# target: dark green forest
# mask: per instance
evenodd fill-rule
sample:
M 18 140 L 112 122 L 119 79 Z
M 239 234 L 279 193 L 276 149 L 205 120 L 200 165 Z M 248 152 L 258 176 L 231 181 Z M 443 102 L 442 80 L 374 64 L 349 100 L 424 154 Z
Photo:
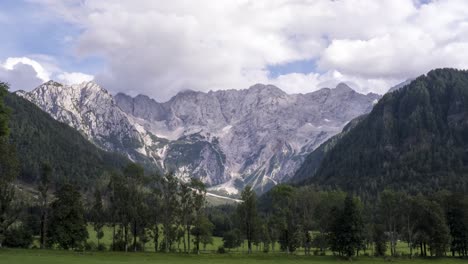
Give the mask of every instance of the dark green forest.
M 43 164 L 49 164 L 52 168 L 54 172 L 54 182 L 61 183 L 68 182 L 72 182 L 84 188 L 88 185 L 95 183 L 96 179 L 101 176 L 104 172 L 114 170 L 119 170 L 131 161 L 120 155 L 104 151 L 88 141 L 77 131 L 65 124 L 59 122 L 55 120 L 32 103 L 14 94 L 7 93 L 4 100 L 7 108 L 9 108 L 10 115 L 9 130 L 9 141 L 15 147 L 18 158 L 19 156 L 20 169 L 19 180 L 26 183 L 34 183 L 39 179 L 39 175 Z
M 462 192 L 468 191 L 468 72 L 451 69 L 438 69 L 416 79 L 401 89 L 385 95 L 374 107 L 372 111 L 353 128 L 343 134 L 339 140 L 331 145 L 329 141 L 323 145 L 332 147 L 322 158 L 322 162 L 315 168 L 308 160 L 299 172 L 305 183 L 350 191 L 371 199 L 386 188 L 405 191 L 414 194 L 421 192 L 428 193 L 443 189 Z

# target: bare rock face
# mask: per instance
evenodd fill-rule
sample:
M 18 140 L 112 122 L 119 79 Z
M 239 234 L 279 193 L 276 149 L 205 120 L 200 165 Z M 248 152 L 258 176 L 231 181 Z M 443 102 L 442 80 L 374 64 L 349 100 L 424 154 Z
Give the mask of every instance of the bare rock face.
M 19 94 L 37 105 L 56 119 L 73 127 L 84 134 L 87 138 L 102 148 L 123 153 L 137 161 L 144 159 L 154 163 L 164 170 L 173 170 L 182 179 L 193 177 L 199 178 L 211 187 L 211 191 L 228 194 L 235 194 L 246 185 L 250 185 L 260 192 L 267 190 L 276 184 L 290 179 L 302 163 L 305 157 L 327 139 L 336 134 L 351 120 L 358 116 L 369 112 L 380 96 L 375 94 L 359 94 L 343 83 L 332 89 L 326 88 L 307 94 L 287 94 L 275 86 L 258 84 L 243 90 L 224 90 L 206 93 L 193 91 L 180 92 L 167 102 L 160 103 L 144 95 L 133 97 L 123 94 L 112 95 L 96 84 L 92 82 L 69 86 L 50 81 L 27 93 L 23 92 Z

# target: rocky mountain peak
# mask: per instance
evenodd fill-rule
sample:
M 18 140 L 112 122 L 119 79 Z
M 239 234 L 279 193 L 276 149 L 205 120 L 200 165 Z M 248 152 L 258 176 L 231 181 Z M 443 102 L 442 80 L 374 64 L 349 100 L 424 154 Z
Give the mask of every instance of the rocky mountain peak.
M 355 92 L 352 88 L 345 83 L 343 82 L 339 83 L 333 90 L 335 91 L 342 92 Z

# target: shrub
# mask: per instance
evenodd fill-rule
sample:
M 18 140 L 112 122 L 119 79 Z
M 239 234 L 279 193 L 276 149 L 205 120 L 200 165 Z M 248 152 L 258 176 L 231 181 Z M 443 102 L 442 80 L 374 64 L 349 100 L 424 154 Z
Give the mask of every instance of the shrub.
M 225 254 L 226 252 L 225 248 L 223 246 L 219 246 L 217 252 L 220 254 Z
M 19 248 L 28 248 L 32 245 L 33 239 L 32 232 L 28 229 L 22 226 L 18 226 L 20 227 L 11 228 L 6 231 L 5 235 L 4 246 L 8 247 Z
M 98 248 L 97 247 L 95 243 L 91 241 L 92 242 L 85 242 L 84 245 L 84 250 L 89 251 L 94 251 Z
M 105 245 L 101 243 L 100 243 L 97 248 L 98 251 L 106 251 L 107 249 Z

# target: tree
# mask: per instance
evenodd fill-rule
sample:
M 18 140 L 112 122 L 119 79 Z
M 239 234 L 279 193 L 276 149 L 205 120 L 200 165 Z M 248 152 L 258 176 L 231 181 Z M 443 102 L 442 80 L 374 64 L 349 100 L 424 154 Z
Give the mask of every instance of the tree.
M 242 202 L 239 205 L 237 210 L 239 217 L 241 221 L 241 230 L 244 234 L 247 240 L 248 244 L 248 254 L 252 253 L 252 243 L 254 239 L 255 229 L 255 225 L 257 222 L 257 201 L 255 193 L 249 185 L 241 192 L 241 198 Z
M 167 172 L 164 176 L 159 182 L 159 190 L 161 194 L 162 218 L 163 229 L 164 239 L 163 249 L 165 252 L 169 252 L 176 235 L 175 230 L 177 229 L 173 228 L 177 215 L 177 210 L 179 206 L 178 192 L 179 184 L 177 179 L 172 172 Z
M 133 250 L 137 251 L 137 239 L 144 229 L 142 226 L 145 219 L 143 216 L 147 210 L 144 207 L 144 197 L 142 189 L 142 184 L 144 180 L 144 169 L 139 165 L 134 163 L 130 163 L 122 170 L 122 174 L 116 173 L 112 174 L 109 185 L 111 205 L 111 216 L 114 222 L 114 238 L 113 245 L 116 246 L 115 235 L 119 235 L 119 232 L 115 233 L 115 225 L 117 221 L 119 223 L 122 230 L 120 240 L 118 243 L 122 245 L 121 250 L 128 251 L 129 239 L 129 232 L 131 231 L 133 235 Z
M 84 207 L 83 207 L 81 194 L 72 185 L 66 184 L 59 189 L 55 194 L 56 199 L 51 205 L 52 212 L 48 230 L 49 243 L 54 244 L 58 244 L 61 248 L 66 249 L 72 248 L 73 249 L 83 244 L 89 236 L 86 227 L 87 223 L 84 217 Z
M 105 224 L 105 214 L 103 206 L 101 191 L 97 187 L 94 193 L 94 202 L 92 208 L 92 218 L 94 231 L 96 232 L 97 241 L 97 245 L 99 249 L 100 247 L 100 241 L 104 236 L 103 228 Z
M 43 250 L 46 246 L 47 238 L 47 227 L 49 204 L 48 198 L 49 194 L 48 195 L 50 185 L 52 169 L 49 164 L 43 164 L 41 172 L 39 186 L 38 186 L 40 205 L 41 212 L 40 221 L 40 246 Z
M 396 250 L 396 246 L 398 238 L 398 231 L 400 228 L 401 218 L 400 214 L 401 210 L 401 205 L 403 204 L 402 195 L 396 192 L 388 190 L 384 190 L 380 195 L 379 214 L 382 220 L 389 235 L 390 241 L 390 248 L 391 256 L 395 256 L 397 254 Z
M 241 237 L 241 233 L 239 229 L 234 229 L 224 233 L 223 238 L 223 247 L 226 248 L 231 249 L 236 248 L 241 246 L 242 241 Z
M 194 224 L 194 228 L 203 229 L 199 224 L 207 224 L 203 221 L 199 220 L 205 218 L 204 211 L 206 200 L 206 188 L 203 182 L 197 179 L 192 178 L 190 182 L 190 186 L 191 192 L 190 194 L 193 207 L 194 216 L 196 220 Z M 188 232 L 188 241 L 190 241 L 190 232 Z M 210 238 L 211 236 L 212 230 L 210 232 Z M 197 252 L 199 247 L 197 245 Z M 190 243 L 189 245 L 189 251 L 190 249 Z M 187 228 L 190 229 L 190 227 Z M 209 223 L 209 219 L 208 220 Z M 214 225 L 213 228 L 214 229 Z
M 9 129 L 8 128 L 9 119 L 10 109 L 5 106 L 4 99 L 5 97 L 8 93 L 9 85 L 3 82 L 0 82 L 0 138 L 3 138 L 8 136 Z
M 363 248 L 363 240 L 364 242 L 363 233 L 364 225 L 360 209 L 358 207 L 357 201 L 355 201 L 351 195 L 348 195 L 344 202 L 344 206 L 343 211 L 335 210 L 336 217 L 332 230 L 331 247 L 333 251 L 339 252 L 340 255 L 344 256 L 351 257 L 358 253 L 359 250 Z
M 150 176 L 150 184 L 151 192 L 147 196 L 147 203 L 149 208 L 148 212 L 150 221 L 150 231 L 151 229 L 150 235 L 153 239 L 154 247 L 156 253 L 158 251 L 159 241 L 160 230 L 159 226 L 161 219 L 162 206 L 161 201 L 161 191 L 159 188 L 159 183 L 161 180 L 159 174 L 154 174 Z
M 385 256 L 387 249 L 387 241 L 385 232 L 385 228 L 381 225 L 376 224 L 378 225 L 374 225 L 373 235 L 373 239 L 375 244 L 375 255 L 378 256 Z
M 200 250 L 200 243 L 204 244 L 204 247 L 206 247 L 206 244 L 211 244 L 213 240 L 212 239 L 212 232 L 214 228 L 214 225 L 210 222 L 208 218 L 203 215 L 199 215 L 196 220 L 196 224 L 195 225 L 191 230 L 191 232 L 194 237 L 194 242 L 197 254 L 199 254 Z
M 185 183 L 181 183 L 179 188 L 180 204 L 180 211 L 181 217 L 180 215 L 181 224 L 187 234 L 188 238 L 186 242 L 185 233 L 183 236 L 184 252 L 189 253 L 190 251 L 190 235 L 192 223 L 194 215 L 194 201 L 191 188 L 189 184 Z
M 463 195 L 459 194 L 452 194 L 448 199 L 446 206 L 447 223 L 449 227 L 452 239 L 451 246 L 452 255 L 455 256 L 455 252 L 460 256 L 467 256 L 468 252 L 468 201 Z
M 126 188 L 128 192 L 127 196 L 128 200 L 125 207 L 126 213 L 126 218 L 130 221 L 132 225 L 133 243 L 133 249 L 136 253 L 137 249 L 137 238 L 140 233 L 144 231 L 144 227 L 139 230 L 138 226 L 142 227 L 142 223 L 145 220 L 143 216 L 144 212 L 143 204 L 142 183 L 144 179 L 144 169 L 139 165 L 135 163 L 130 163 L 124 168 L 123 172 L 126 182 Z M 127 242 L 127 237 L 125 241 Z
M 417 203 L 415 201 L 414 197 L 408 195 L 404 195 L 403 200 L 401 205 L 399 205 L 401 208 L 404 234 L 410 250 L 410 257 L 414 256 L 413 255 L 413 249 L 415 246 L 415 236 L 418 222 L 417 219 L 419 215 Z
M 294 236 L 296 231 L 296 219 L 294 203 L 295 195 L 295 190 L 292 186 L 286 185 L 278 185 L 273 188 L 270 193 L 272 204 L 271 203 L 274 226 L 279 231 L 279 237 L 278 237 L 281 249 L 289 253 L 294 252 L 296 247 Z
M 429 248 L 431 255 L 442 256 L 444 255 L 449 243 L 450 236 L 449 229 L 446 223 L 444 212 L 439 204 L 434 201 L 432 201 L 420 194 L 415 197 L 415 212 L 417 213 L 417 217 L 415 241 L 420 245 L 420 256 L 427 256 L 427 245 Z
M 113 172 L 110 176 L 109 183 L 107 187 L 108 193 L 109 204 L 109 208 L 108 217 L 110 218 L 112 225 L 112 243 L 111 247 L 113 251 L 117 250 L 116 245 L 116 227 L 119 217 L 119 204 L 118 193 L 120 182 L 121 182 L 120 178 L 121 178 L 119 174 L 115 172 Z

